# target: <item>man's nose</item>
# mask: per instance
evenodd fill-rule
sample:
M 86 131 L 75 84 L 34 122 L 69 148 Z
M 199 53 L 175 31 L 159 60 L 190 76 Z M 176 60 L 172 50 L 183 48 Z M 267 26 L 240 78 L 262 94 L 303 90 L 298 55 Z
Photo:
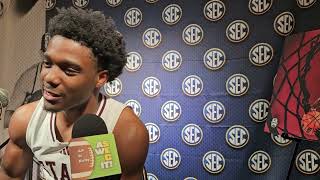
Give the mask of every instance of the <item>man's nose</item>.
M 60 76 L 59 74 L 61 73 L 59 68 L 55 66 L 51 67 L 53 68 L 48 69 L 48 71 L 46 75 L 44 77 L 44 81 L 48 84 L 53 87 L 57 87 L 60 83 L 61 81 Z

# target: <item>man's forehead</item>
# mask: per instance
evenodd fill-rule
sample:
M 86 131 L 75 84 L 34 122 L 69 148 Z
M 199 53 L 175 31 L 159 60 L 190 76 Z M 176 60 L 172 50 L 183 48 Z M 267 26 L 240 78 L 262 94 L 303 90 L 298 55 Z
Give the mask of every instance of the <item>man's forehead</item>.
M 71 51 L 71 52 L 75 51 L 75 53 L 81 53 L 79 54 L 86 53 L 84 54 L 92 53 L 92 52 L 91 48 L 87 47 L 84 43 L 79 42 L 72 39 L 67 38 L 60 35 L 56 35 L 52 37 L 49 42 L 46 51 L 47 52 L 51 50 L 58 50 Z

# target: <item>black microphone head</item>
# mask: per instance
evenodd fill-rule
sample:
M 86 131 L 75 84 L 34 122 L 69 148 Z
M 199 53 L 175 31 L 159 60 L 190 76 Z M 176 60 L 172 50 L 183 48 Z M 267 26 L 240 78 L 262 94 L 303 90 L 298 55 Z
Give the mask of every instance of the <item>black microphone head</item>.
M 74 123 L 74 125 L 72 131 L 72 138 L 77 138 L 81 137 L 97 135 L 102 134 L 107 134 L 108 132 L 106 125 L 103 119 L 100 117 L 94 114 L 86 114 L 82 116 Z

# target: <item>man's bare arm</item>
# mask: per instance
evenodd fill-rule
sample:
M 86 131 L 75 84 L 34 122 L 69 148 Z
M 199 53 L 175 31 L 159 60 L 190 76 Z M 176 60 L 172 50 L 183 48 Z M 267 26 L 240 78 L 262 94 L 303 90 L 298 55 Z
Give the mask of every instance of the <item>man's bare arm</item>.
M 121 114 L 119 120 L 116 125 L 114 131 L 113 130 L 116 140 L 118 153 L 119 155 L 122 172 L 121 180 L 141 180 L 143 173 L 143 169 L 146 158 L 148 151 L 149 139 L 148 132 L 143 124 L 130 108 L 125 108 Z
M 25 173 L 30 166 L 32 162 L 32 153 L 28 151 L 30 150 L 25 150 L 20 147 L 10 140 L 7 146 L 1 163 L 0 178 L 1 180 L 18 179 L 23 179 L 25 175 Z
M 10 121 L 9 130 L 9 134 L 10 140 L 6 147 L 2 160 L 1 164 L 0 177 L 1 180 L 13 179 L 17 178 L 18 179 L 23 179 L 27 170 L 32 164 L 33 155 L 26 143 L 26 132 L 29 120 L 35 107 L 37 102 L 31 103 L 23 106 L 17 109 L 12 116 Z

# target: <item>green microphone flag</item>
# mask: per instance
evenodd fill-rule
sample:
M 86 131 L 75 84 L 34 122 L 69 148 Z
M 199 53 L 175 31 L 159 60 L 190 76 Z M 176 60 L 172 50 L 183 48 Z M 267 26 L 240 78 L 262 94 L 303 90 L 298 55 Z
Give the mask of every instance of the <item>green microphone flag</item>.
M 100 135 L 96 135 L 72 139 L 69 145 L 68 149 L 70 156 L 72 179 L 92 179 L 100 177 L 104 177 L 119 174 L 121 174 L 121 168 L 114 136 L 113 134 L 104 134 Z

